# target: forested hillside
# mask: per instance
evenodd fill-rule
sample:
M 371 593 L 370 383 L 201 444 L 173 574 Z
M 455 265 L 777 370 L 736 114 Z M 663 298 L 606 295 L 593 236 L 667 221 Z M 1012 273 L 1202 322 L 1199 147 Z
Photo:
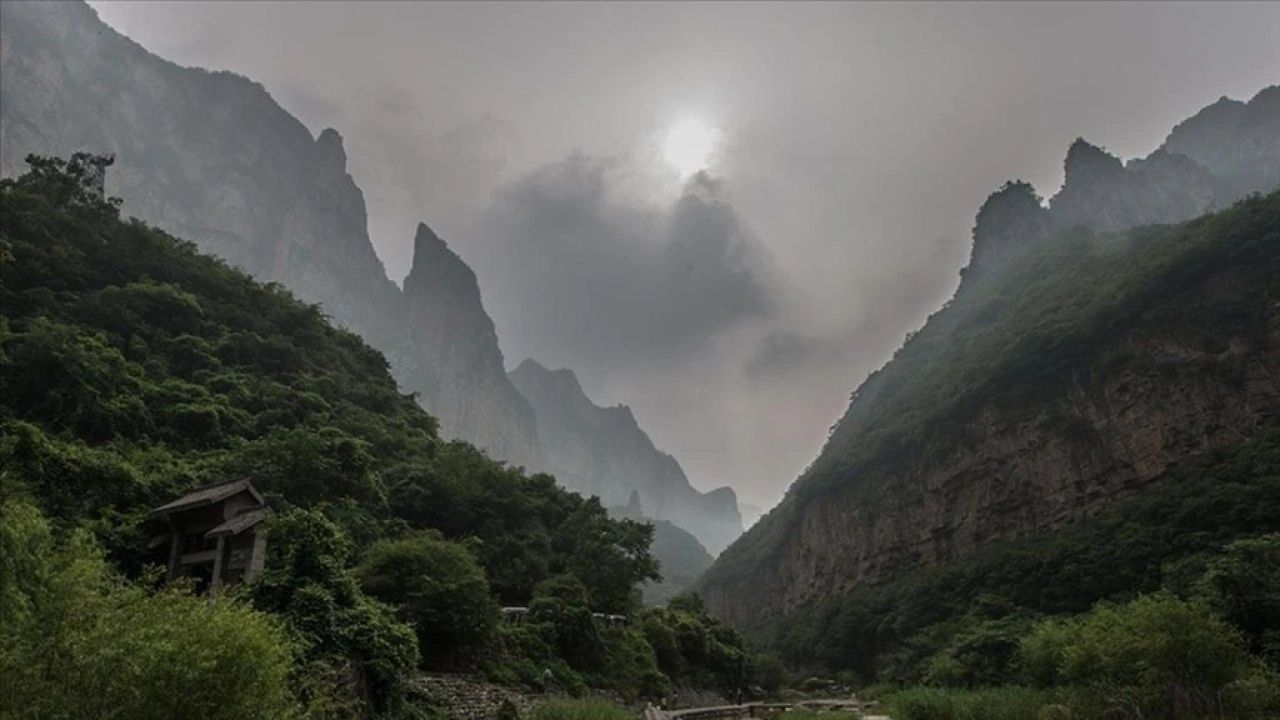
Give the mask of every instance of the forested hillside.
M 650 449 L 650 455 L 670 461 L 656 468 L 646 454 L 586 479 L 553 459 L 583 448 L 563 448 L 539 436 L 542 420 L 507 377 L 501 347 L 472 269 L 425 224 L 402 242 L 413 247 L 413 266 L 399 289 L 382 266 L 369 235 L 365 195 L 350 174 L 343 136 L 332 127 L 313 133 L 258 82 L 236 74 L 181 66 L 153 54 L 106 24 L 86 2 L 6 2 L 0 5 L 0 176 L 18 175 L 28 154 L 66 156 L 83 149 L 116 155 L 106 182 L 108 191 L 122 196 L 124 212 L 183 238 L 260 281 L 276 283 L 386 355 L 395 380 L 440 422 L 440 437 L 466 440 L 496 459 L 556 475 L 564 488 L 601 495 L 607 503 L 623 502 L 632 489 L 643 488 L 652 516 L 676 522 L 719 550 L 742 531 L 732 492 L 700 493 L 694 489 L 674 459 Z M 610 454 L 611 445 L 584 448 L 591 455 Z
M 1021 683 L 1071 687 L 1085 694 L 1060 701 L 1085 713 L 1132 701 L 1119 717 L 1268 717 L 1280 692 L 1276 671 L 1280 511 L 1280 283 L 1280 191 L 1186 223 L 1103 234 L 1079 226 L 1025 242 L 975 281 L 968 276 L 955 297 L 860 387 L 823 453 L 777 508 L 723 555 L 699 584 L 716 611 L 755 632 L 792 664 L 845 675 L 854 681 L 964 687 Z M 1233 658 L 1230 672 L 1178 664 L 1163 681 L 1086 654 L 1118 653 L 1129 632 L 1146 635 L 1131 662 L 1142 667 L 1218 651 L 1195 647 L 1203 640 Z M 1221 693 L 1242 683 L 1262 688 L 1230 710 Z M 1011 718 L 1053 702 L 1056 695 L 1031 693 Z M 1184 611 L 1195 630 L 1158 629 Z M 1220 581 L 1221 574 L 1257 577 L 1257 585 Z M 1128 602 L 1146 593 L 1161 593 L 1115 609 L 1099 602 Z M 1273 663 L 1271 668 L 1245 655 L 1245 647 Z M 1087 619 L 1046 620 L 1091 611 Z M 1041 641 L 1051 646 L 1037 661 Z
M 1231 447 L 1254 435 L 1280 405 L 1276 383 L 1280 326 L 1275 278 L 1280 274 L 1280 196 L 1274 193 L 1183 225 L 1144 228 L 1116 236 L 1076 228 L 1013 256 L 998 274 L 966 287 L 861 386 L 821 457 L 791 489 L 785 501 L 724 554 L 702 582 L 715 608 L 748 623 L 914 569 L 970 556 L 986 545 L 1063 527 L 1159 481 L 1171 463 L 1215 447 Z M 744 586 L 763 587 L 766 602 L 734 609 Z
M 76 717 L 99 696 L 117 698 L 128 718 L 171 717 L 141 686 L 170 697 L 191 694 L 205 672 L 260 676 L 222 699 L 224 717 L 349 716 L 349 703 L 360 703 L 389 718 L 434 712 L 409 682 L 418 665 L 477 669 L 514 682 L 537 683 L 545 667 L 554 667 L 561 688 L 612 687 L 627 696 L 659 696 L 676 680 L 742 686 L 742 640 L 726 628 L 715 633 L 716 652 L 687 657 L 669 642 L 676 619 L 709 634 L 718 625 L 697 609 L 639 611 L 638 584 L 660 576 L 649 549 L 652 527 L 628 520 L 611 520 L 600 503 L 561 490 L 548 475 L 529 475 L 491 460 L 466 443 L 441 441 L 434 419 L 396 389 L 383 356 L 277 285 L 264 285 L 139 220 L 119 220 L 117 205 L 87 191 L 81 166 L 33 157 L 31 173 L 0 182 L 0 473 L 3 621 L 0 625 L 0 684 L 22 690 L 0 700 L 5 717 Z M 266 573 L 257 581 L 208 607 L 216 618 L 205 626 L 192 622 L 198 607 L 183 590 L 152 592 L 148 539 L 158 531 L 147 512 L 196 486 L 249 477 L 273 508 Z M 216 631 L 224 642 L 261 648 L 207 657 L 208 668 L 176 671 L 184 643 L 207 643 Z M 515 629 L 499 625 L 499 604 L 531 606 L 530 621 Z M 597 628 L 592 611 L 637 615 L 627 629 Z M 133 613 L 116 638 L 95 630 Z M 131 664 L 115 666 L 118 652 L 130 653 Z

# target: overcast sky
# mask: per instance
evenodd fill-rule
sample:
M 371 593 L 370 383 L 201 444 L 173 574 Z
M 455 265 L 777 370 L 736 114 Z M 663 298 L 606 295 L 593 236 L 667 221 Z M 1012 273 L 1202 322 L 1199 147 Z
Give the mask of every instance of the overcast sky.
M 414 227 L 425 220 L 476 270 L 510 368 L 529 355 L 552 367 L 572 367 L 599 405 L 627 403 L 658 446 L 679 458 L 697 487 L 734 486 L 744 501 L 768 507 L 816 454 L 855 385 L 951 294 L 966 256 L 974 213 L 986 195 L 1008 178 L 1028 179 L 1046 196 L 1057 190 L 1066 146 L 1079 135 L 1125 158 L 1148 154 L 1175 123 L 1223 95 L 1244 99 L 1280 78 L 1280 4 L 874 4 L 298 3 L 93 3 L 104 20 L 151 50 L 181 64 L 236 71 L 260 82 L 315 133 L 332 125 L 345 137 L 350 171 L 366 193 L 372 238 L 391 278 L 399 282 L 409 268 Z M 689 119 L 719 130 L 706 177 L 684 177 L 662 158 L 668 129 Z

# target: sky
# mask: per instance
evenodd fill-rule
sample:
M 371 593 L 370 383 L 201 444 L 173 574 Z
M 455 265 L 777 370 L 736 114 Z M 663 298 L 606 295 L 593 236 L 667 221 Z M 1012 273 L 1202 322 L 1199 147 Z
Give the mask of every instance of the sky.
M 1081 136 L 1123 158 L 1147 155 L 1175 124 L 1223 95 L 1243 100 L 1280 79 L 1280 3 L 952 3 L 930 4 L 806 3 L 168 3 L 91 2 L 105 21 L 152 51 L 180 64 L 230 70 L 255 79 L 314 132 L 334 126 L 344 137 L 350 170 L 368 203 L 371 238 L 391 278 L 399 283 L 410 267 L 414 227 L 423 220 L 475 269 L 509 369 L 530 355 L 548 367 L 572 367 L 597 405 L 627 404 L 658 447 L 675 455 L 698 488 L 732 485 L 742 501 L 768 508 L 815 457 L 853 389 L 952 293 L 967 257 L 974 214 L 987 195 L 1008 179 L 1028 179 L 1046 197 L 1061 185 L 1064 151 Z M 672 128 L 691 126 L 715 139 L 703 173 L 675 168 L 663 150 Z

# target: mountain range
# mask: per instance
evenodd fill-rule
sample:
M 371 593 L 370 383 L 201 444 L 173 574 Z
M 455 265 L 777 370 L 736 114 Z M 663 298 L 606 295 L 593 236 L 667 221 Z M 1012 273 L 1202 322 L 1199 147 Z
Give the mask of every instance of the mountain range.
M 0 175 L 21 174 L 28 153 L 68 157 L 78 150 L 115 154 L 107 179 L 107 193 L 125 198 L 124 212 L 186 239 L 262 280 L 277 283 L 363 337 L 386 356 L 396 381 L 439 420 L 443 436 L 467 440 L 499 460 L 556 475 L 565 488 L 595 494 L 616 505 L 638 491 L 647 516 L 679 524 L 716 552 L 741 533 L 741 517 L 731 488 L 702 493 L 693 488 L 674 458 L 657 450 L 626 409 L 597 409 L 581 392 L 551 393 L 532 372 L 507 374 L 493 322 L 485 311 L 474 272 L 424 223 L 416 228 L 412 268 L 400 287 L 389 278 L 369 239 L 364 195 L 348 172 L 342 136 L 332 128 L 315 135 L 271 97 L 262 85 L 235 74 L 179 66 L 156 56 L 108 26 L 83 2 L 0 4 L 0 79 L 6 91 L 0 110 Z
M 1239 200 L 1280 189 L 1280 88 L 1272 85 L 1245 102 L 1223 98 L 1175 127 L 1152 155 L 1125 162 L 1080 138 L 1066 151 L 1064 185 L 1047 202 L 1026 182 L 1011 181 L 990 196 L 977 213 L 971 259 L 954 296 L 908 339 L 889 362 L 860 384 L 817 459 L 789 490 L 783 501 L 726 550 L 697 585 L 712 609 L 741 626 L 763 628 L 822 606 L 882 586 L 905 587 L 928 570 L 979 562 L 1001 548 L 1014 555 L 1028 538 L 1053 536 L 1169 485 L 1192 459 L 1239 448 L 1280 417 L 1280 228 L 1276 228 L 1276 196 Z M 1039 593 L 1060 593 L 1051 570 L 1042 566 Z M 950 590 L 959 598 L 985 586 L 976 581 Z M 1173 553 L 1185 539 L 1171 533 L 1165 546 Z M 1134 580 L 1125 591 L 1149 585 Z

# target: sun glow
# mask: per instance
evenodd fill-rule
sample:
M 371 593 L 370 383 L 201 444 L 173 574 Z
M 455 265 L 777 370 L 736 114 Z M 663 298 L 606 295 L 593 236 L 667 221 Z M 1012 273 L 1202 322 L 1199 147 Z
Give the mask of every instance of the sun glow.
M 707 168 L 711 156 L 716 149 L 720 138 L 720 130 L 698 120 L 688 119 L 675 124 L 668 132 L 663 147 L 663 158 L 683 176 L 687 176 Z

